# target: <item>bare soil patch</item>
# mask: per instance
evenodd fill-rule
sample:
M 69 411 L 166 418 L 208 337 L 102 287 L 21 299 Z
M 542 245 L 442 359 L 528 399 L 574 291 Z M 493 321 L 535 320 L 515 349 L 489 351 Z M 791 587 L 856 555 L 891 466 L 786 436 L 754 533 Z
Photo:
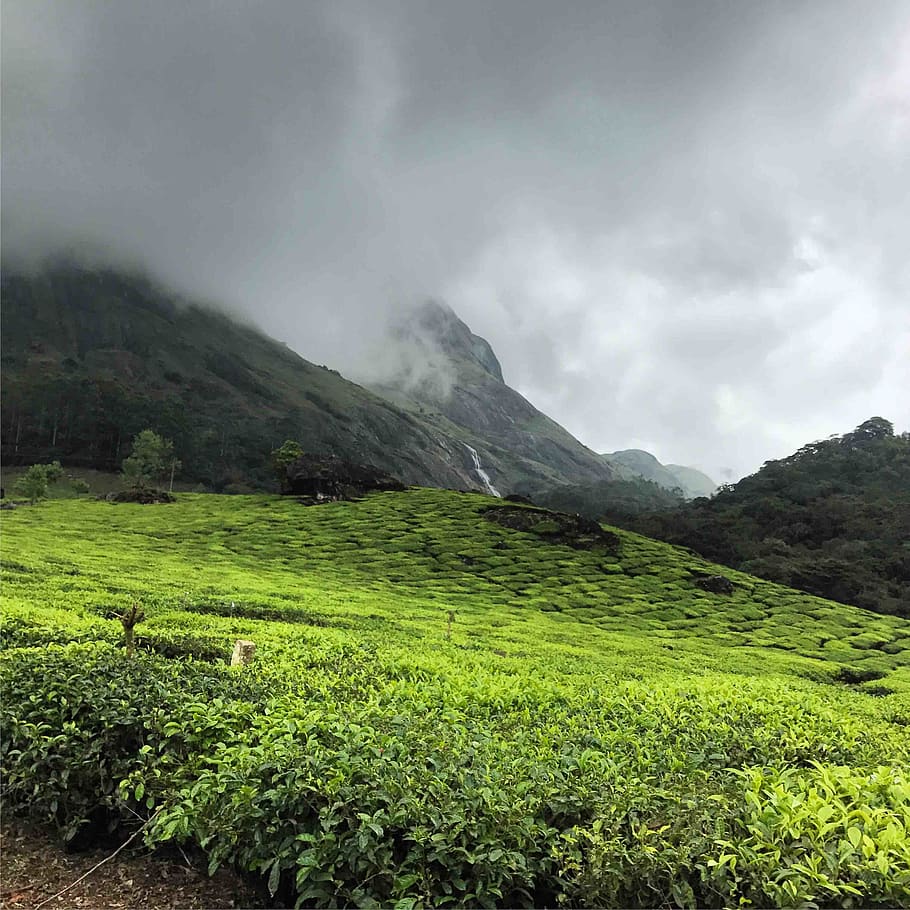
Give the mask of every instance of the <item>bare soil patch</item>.
M 172 857 L 150 853 L 138 839 L 135 843 L 96 870 L 79 884 L 45 905 L 46 910 L 69 908 L 92 910 L 217 910 L 229 908 L 263 908 L 269 906 L 264 896 L 234 872 L 222 869 L 209 879 L 203 867 L 193 868 L 179 853 Z M 75 881 L 112 853 L 113 849 L 68 854 L 48 833 L 5 819 L 0 830 L 0 906 L 5 910 L 31 910 Z

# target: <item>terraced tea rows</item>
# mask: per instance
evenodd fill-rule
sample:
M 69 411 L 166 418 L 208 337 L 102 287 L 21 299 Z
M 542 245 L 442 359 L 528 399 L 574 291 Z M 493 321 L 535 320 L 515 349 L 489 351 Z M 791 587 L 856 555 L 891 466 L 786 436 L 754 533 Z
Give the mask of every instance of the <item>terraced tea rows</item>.
M 67 836 L 88 837 L 94 824 L 156 814 L 147 835 L 154 841 L 193 839 L 212 859 L 262 874 L 285 899 L 318 905 L 669 905 L 904 903 L 910 900 L 910 788 L 904 770 L 910 749 L 910 623 L 821 600 L 713 566 L 682 550 L 619 531 L 616 551 L 575 549 L 549 540 L 544 515 L 538 533 L 508 530 L 482 517 L 497 502 L 481 495 L 417 490 L 307 508 L 280 497 L 182 494 L 174 505 L 148 507 L 65 500 L 19 509 L 3 518 L 4 765 L 9 803 L 56 823 Z M 137 599 L 148 617 L 137 629 L 140 654 L 127 660 L 116 615 Z M 238 636 L 257 643 L 255 662 L 238 671 L 224 665 Z M 721 571 L 735 583 L 730 595 L 699 589 L 696 577 Z

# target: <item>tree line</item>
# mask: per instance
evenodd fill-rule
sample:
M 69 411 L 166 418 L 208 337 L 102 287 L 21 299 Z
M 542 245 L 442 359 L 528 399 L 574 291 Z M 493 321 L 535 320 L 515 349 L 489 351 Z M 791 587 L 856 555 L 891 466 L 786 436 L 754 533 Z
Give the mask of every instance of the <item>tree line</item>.
M 637 532 L 690 548 L 717 562 L 818 595 L 880 612 L 910 616 L 910 433 L 896 434 L 890 421 L 874 416 L 849 433 L 808 444 L 789 457 L 765 463 L 757 473 L 722 489 L 710 499 L 701 498 L 670 511 L 655 511 L 629 517 L 621 524 Z

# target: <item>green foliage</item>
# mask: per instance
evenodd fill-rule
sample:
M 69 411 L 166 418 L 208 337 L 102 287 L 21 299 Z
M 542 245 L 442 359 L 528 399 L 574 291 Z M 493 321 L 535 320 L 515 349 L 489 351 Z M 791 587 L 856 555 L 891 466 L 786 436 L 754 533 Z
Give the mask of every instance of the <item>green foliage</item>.
M 35 464 L 29 467 L 21 478 L 16 482 L 16 491 L 25 497 L 33 504 L 46 497 L 48 486 L 48 466 Z
M 0 666 L 2 690 L 0 758 L 4 772 L 4 802 L 18 811 L 27 810 L 32 819 L 57 826 L 65 840 L 72 840 L 87 826 L 114 825 L 135 817 L 129 810 L 153 810 L 184 774 L 192 774 L 216 745 L 230 738 L 252 709 L 246 701 L 229 701 L 247 693 L 230 672 L 188 662 L 176 663 L 147 655 L 133 661 L 109 645 L 86 644 L 12 650 Z M 140 792 L 123 793 L 120 784 L 132 775 L 142 780 Z
M 282 490 L 286 489 L 287 483 L 287 467 L 304 454 L 300 444 L 293 440 L 286 440 L 280 447 L 271 451 L 270 460 L 273 472 Z
M 193 843 L 217 866 L 230 863 L 261 876 L 283 903 L 313 906 L 848 906 L 910 904 L 908 763 L 910 759 L 910 623 L 898 617 L 873 615 L 727 570 L 737 587 L 724 597 L 697 589 L 692 572 L 717 570 L 692 554 L 621 530 L 618 553 L 578 550 L 483 520 L 487 497 L 420 489 L 307 508 L 281 497 L 181 494 L 166 513 L 131 505 L 67 499 L 13 512 L 4 520 L 4 623 L 0 661 L 0 761 L 7 807 L 57 825 L 65 836 L 87 837 L 96 824 L 127 824 L 155 813 L 149 844 Z M 121 617 L 140 596 L 146 617 L 131 661 L 121 649 Z M 225 665 L 237 637 L 256 642 L 256 658 L 243 669 Z M 459 618 L 447 641 L 447 611 Z
M 49 464 L 33 464 L 15 481 L 15 490 L 34 504 L 47 497 L 49 485 L 58 483 L 63 475 L 63 470 L 59 461 L 55 461 Z
M 723 489 L 711 499 L 699 499 L 674 510 L 617 518 L 623 525 L 654 537 L 690 547 L 708 558 L 811 593 L 880 612 L 910 616 L 910 434 L 895 436 L 890 422 L 877 417 L 864 422 L 852 433 L 809 444 L 788 458 L 766 463 L 759 472 Z
M 864 904 L 870 897 L 884 905 L 903 906 L 910 894 L 910 780 L 905 769 L 882 766 L 861 775 L 849 767 L 816 764 L 811 770 L 751 768 L 741 772 L 746 785 L 741 810 L 734 816 L 731 831 L 733 839 L 720 845 L 725 852 L 709 862 L 716 884 L 723 884 L 731 897 L 743 892 L 754 905 L 803 907 L 810 903 L 847 906 Z
M 597 520 L 621 523 L 643 512 L 674 509 L 682 505 L 684 500 L 679 490 L 669 490 L 653 481 L 639 478 L 592 482 L 588 484 L 562 485 L 536 491 L 531 494 L 535 502 L 548 508 L 582 515 Z
M 142 431 L 133 439 L 131 455 L 123 460 L 122 471 L 124 480 L 132 489 L 147 489 L 157 481 L 159 485 L 163 483 L 166 473 L 179 469 L 180 461 L 175 458 L 172 440 L 162 438 L 150 428 Z

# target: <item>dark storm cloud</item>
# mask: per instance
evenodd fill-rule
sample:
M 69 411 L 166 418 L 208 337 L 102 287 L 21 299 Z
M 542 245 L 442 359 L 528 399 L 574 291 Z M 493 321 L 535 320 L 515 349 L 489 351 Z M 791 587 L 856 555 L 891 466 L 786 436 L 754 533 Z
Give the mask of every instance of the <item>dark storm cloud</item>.
M 509 381 L 595 449 L 643 446 L 667 460 L 740 474 L 813 438 L 848 429 L 875 412 L 910 425 L 910 278 L 905 237 L 910 236 L 910 13 L 902 2 L 572 2 L 226 2 L 166 3 L 6 0 L 3 26 L 3 251 L 35 255 L 66 243 L 147 266 L 162 278 L 246 314 L 309 358 L 363 377 L 392 308 L 425 296 L 442 297 L 495 346 Z

